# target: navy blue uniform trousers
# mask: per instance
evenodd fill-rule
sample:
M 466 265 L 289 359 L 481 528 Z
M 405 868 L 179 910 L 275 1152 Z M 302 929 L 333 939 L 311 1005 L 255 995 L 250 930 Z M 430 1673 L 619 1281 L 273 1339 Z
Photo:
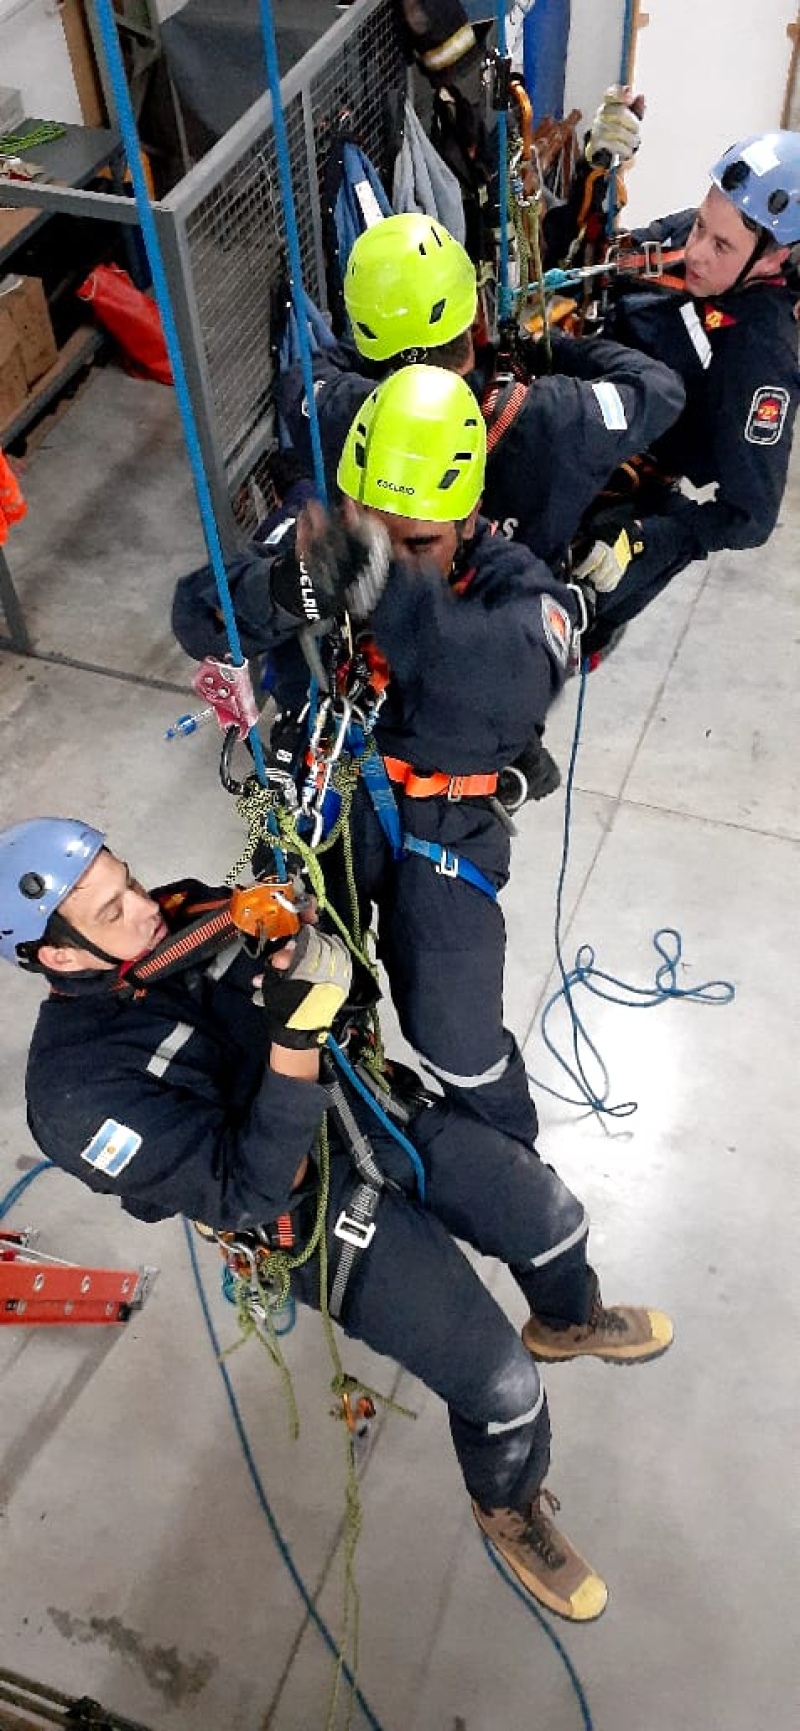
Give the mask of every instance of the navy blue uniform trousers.
M 362 783 L 356 790 L 352 814 L 354 866 L 363 922 L 367 926 L 372 903 L 378 909 L 378 954 L 386 969 L 402 1032 L 450 1098 L 505 1134 L 534 1143 L 539 1123 L 516 1040 L 503 1023 L 503 983 L 506 942 L 505 923 L 499 903 L 463 880 L 440 873 L 431 861 L 412 855 L 396 860 Z M 403 828 L 425 840 L 443 844 L 476 866 L 498 890 L 505 885 L 509 874 L 510 835 L 484 798 L 468 798 L 454 803 L 443 797 L 415 799 L 396 793 Z M 349 894 L 338 847 L 323 856 L 327 894 L 343 918 L 350 923 Z
M 554 1319 L 585 1322 L 597 1283 L 586 1262 L 587 1219 L 581 1204 L 532 1149 L 479 1123 L 472 1114 L 443 1102 L 419 1113 L 407 1131 L 420 1154 L 428 1177 L 425 1207 L 414 1200 L 415 1179 L 407 1155 L 382 1132 L 369 1134 L 382 1170 L 403 1188 L 382 1193 L 373 1241 L 359 1256 L 346 1289 L 341 1320 L 346 1333 L 399 1362 L 447 1402 L 454 1445 L 469 1493 L 482 1507 L 526 1507 L 548 1468 L 550 1432 L 546 1401 L 536 1363 L 452 1236 L 508 1264 L 532 1311 Z M 339 1243 L 331 1229 L 354 1186 L 354 1173 L 347 1154 L 333 1143 L 328 1234 L 331 1281 L 335 1274 Z M 293 1274 L 293 1290 L 300 1301 L 319 1308 L 318 1273 L 315 1261 Z

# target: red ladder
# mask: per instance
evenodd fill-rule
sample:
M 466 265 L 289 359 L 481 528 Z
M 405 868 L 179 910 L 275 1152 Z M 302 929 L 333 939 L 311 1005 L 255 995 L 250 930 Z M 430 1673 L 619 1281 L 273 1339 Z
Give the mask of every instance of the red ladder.
M 0 1231 L 0 1325 L 33 1325 L 120 1324 L 126 1322 L 134 1309 L 140 1309 L 148 1296 L 158 1271 L 151 1267 L 115 1270 L 73 1264 L 40 1252 L 33 1247 L 36 1234 L 29 1229 L 21 1232 Z

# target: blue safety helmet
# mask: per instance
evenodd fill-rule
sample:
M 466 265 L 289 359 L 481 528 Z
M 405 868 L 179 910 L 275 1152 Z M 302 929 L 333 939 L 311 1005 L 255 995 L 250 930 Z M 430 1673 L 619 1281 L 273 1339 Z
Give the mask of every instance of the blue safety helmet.
M 792 245 L 800 240 L 800 132 L 785 130 L 750 136 L 730 147 L 711 170 L 712 181 L 733 203 L 741 214 L 759 225 L 777 245 Z
M 43 937 L 49 919 L 104 847 L 105 839 L 101 832 L 74 819 L 40 818 L 20 823 L 0 832 L 0 956 L 14 963 L 20 960 L 17 949 L 20 944 L 35 943 Z

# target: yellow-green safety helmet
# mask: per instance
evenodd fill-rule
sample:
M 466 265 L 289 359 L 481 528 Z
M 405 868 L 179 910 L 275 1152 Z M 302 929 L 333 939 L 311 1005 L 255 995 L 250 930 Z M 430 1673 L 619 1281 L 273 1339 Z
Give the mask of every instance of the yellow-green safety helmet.
M 389 216 L 365 230 L 353 245 L 345 274 L 344 298 L 356 345 L 362 355 L 381 362 L 414 350 L 424 351 L 451 341 L 474 324 L 477 301 L 476 271 L 466 251 L 441 224 L 422 214 L 412 213 Z
M 486 453 L 486 428 L 478 403 L 463 377 L 436 366 L 410 365 L 390 376 L 366 399 L 353 420 L 340 458 L 337 479 L 340 490 L 359 504 L 374 507 L 399 516 L 431 522 L 457 522 L 469 517 L 483 493 Z

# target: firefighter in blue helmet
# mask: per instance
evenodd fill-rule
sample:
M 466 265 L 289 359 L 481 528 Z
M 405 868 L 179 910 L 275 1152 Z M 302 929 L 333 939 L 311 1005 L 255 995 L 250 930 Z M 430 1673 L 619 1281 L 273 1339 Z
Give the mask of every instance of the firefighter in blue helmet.
M 314 356 L 315 399 L 329 491 L 333 494 L 339 457 L 355 410 L 379 381 L 403 363 L 425 361 L 467 376 L 487 422 L 488 450 L 483 511 L 506 535 L 522 542 L 555 571 L 562 571 L 582 518 L 618 465 L 644 449 L 676 419 L 685 399 L 680 379 L 659 361 L 602 339 L 580 342 L 558 331 L 551 338 L 554 371 L 536 378 L 528 387 L 512 376 L 496 376 L 497 350 L 489 344 L 475 353 L 472 332 L 477 300 L 476 272 L 464 249 L 436 222 L 417 213 L 390 217 L 366 230 L 353 247 L 345 275 L 344 294 L 355 346 L 343 342 Z M 525 797 L 541 797 L 558 785 L 559 776 L 551 757 L 533 741 L 502 792 L 510 811 Z M 309 425 L 301 368 L 293 367 L 277 382 L 278 402 L 293 445 L 309 464 L 311 460 Z M 533 370 L 545 367 L 543 345 L 528 341 L 524 356 Z
M 593 603 L 593 593 L 558 583 L 526 547 L 495 534 L 478 513 L 484 477 L 486 434 L 479 408 L 465 380 L 440 368 L 419 365 L 397 371 L 373 392 L 354 418 L 339 466 L 339 485 L 346 498 L 343 520 L 311 509 L 299 518 L 297 533 L 238 561 L 232 576 L 233 600 L 246 655 L 269 651 L 281 703 L 284 677 L 295 681 L 300 629 L 348 614 L 364 654 L 383 657 L 389 678 L 373 731 L 389 783 L 377 791 L 364 757 L 351 817 L 355 871 L 364 912 L 377 905 L 379 942 L 403 1032 L 447 1091 L 473 1112 L 508 1133 L 533 1141 L 537 1122 L 519 1049 L 503 1022 L 504 923 L 496 897 L 508 878 L 510 841 L 495 800 L 498 774 L 533 735 L 565 680 L 571 651 Z M 172 619 L 181 643 L 195 655 L 218 645 L 209 617 L 216 604 L 213 578 L 207 567 L 180 580 Z M 338 843 L 323 859 L 329 892 L 346 917 L 344 844 Z
M 639 551 L 612 592 L 600 596 L 597 619 L 586 646 L 601 651 L 684 567 L 716 550 L 762 546 L 775 528 L 786 483 L 794 420 L 800 395 L 796 285 L 792 281 L 792 253 L 800 238 L 800 132 L 781 131 L 749 137 L 729 148 L 711 170 L 711 187 L 699 208 L 666 217 L 633 234 L 634 241 L 652 239 L 685 250 L 684 265 L 670 268 L 673 285 L 618 283 L 606 325 L 614 337 L 667 362 L 684 379 L 687 406 L 674 425 L 654 440 L 636 492 L 610 512 L 611 530 L 595 524 L 595 555 L 612 580 L 617 567 L 612 542 L 635 540 Z M 688 495 L 687 480 L 694 490 L 714 488 L 714 496 L 701 501 Z
M 231 893 L 188 879 L 149 893 L 91 824 L 41 817 L 0 831 L 0 957 L 43 974 L 50 988 L 32 1036 L 26 1084 L 30 1130 L 45 1155 L 96 1193 L 117 1196 L 128 1213 L 150 1223 L 180 1213 L 203 1221 L 206 1232 L 232 1231 L 259 1256 L 305 1247 L 323 1208 L 329 1305 L 347 1333 L 399 1361 L 447 1401 L 455 1449 L 479 1525 L 531 1594 L 549 1609 L 574 1620 L 591 1620 L 605 1609 L 606 1584 L 552 1522 L 554 1500 L 543 1486 L 549 1459 L 549 1420 L 536 1362 L 590 1356 L 616 1363 L 651 1360 L 671 1345 L 672 1323 L 658 1310 L 604 1307 L 586 1257 L 588 1225 L 582 1206 L 537 1154 L 442 1102 L 401 1101 L 381 1093 L 386 1123 L 401 1118 L 414 1138 L 427 1180 L 426 1209 L 419 1208 L 408 1156 L 355 1092 L 329 1072 L 321 1050 L 331 1025 L 357 1042 L 359 1021 L 349 1011 L 350 963 L 345 946 L 308 921 L 268 954 L 252 955 L 230 917 Z M 507 1262 L 532 1312 L 521 1340 L 450 1235 Z M 319 1308 L 319 1263 L 314 1256 L 290 1275 L 297 1299 Z M 331 1167 L 327 1199 L 320 1200 L 319 1137 L 326 1116 Z

